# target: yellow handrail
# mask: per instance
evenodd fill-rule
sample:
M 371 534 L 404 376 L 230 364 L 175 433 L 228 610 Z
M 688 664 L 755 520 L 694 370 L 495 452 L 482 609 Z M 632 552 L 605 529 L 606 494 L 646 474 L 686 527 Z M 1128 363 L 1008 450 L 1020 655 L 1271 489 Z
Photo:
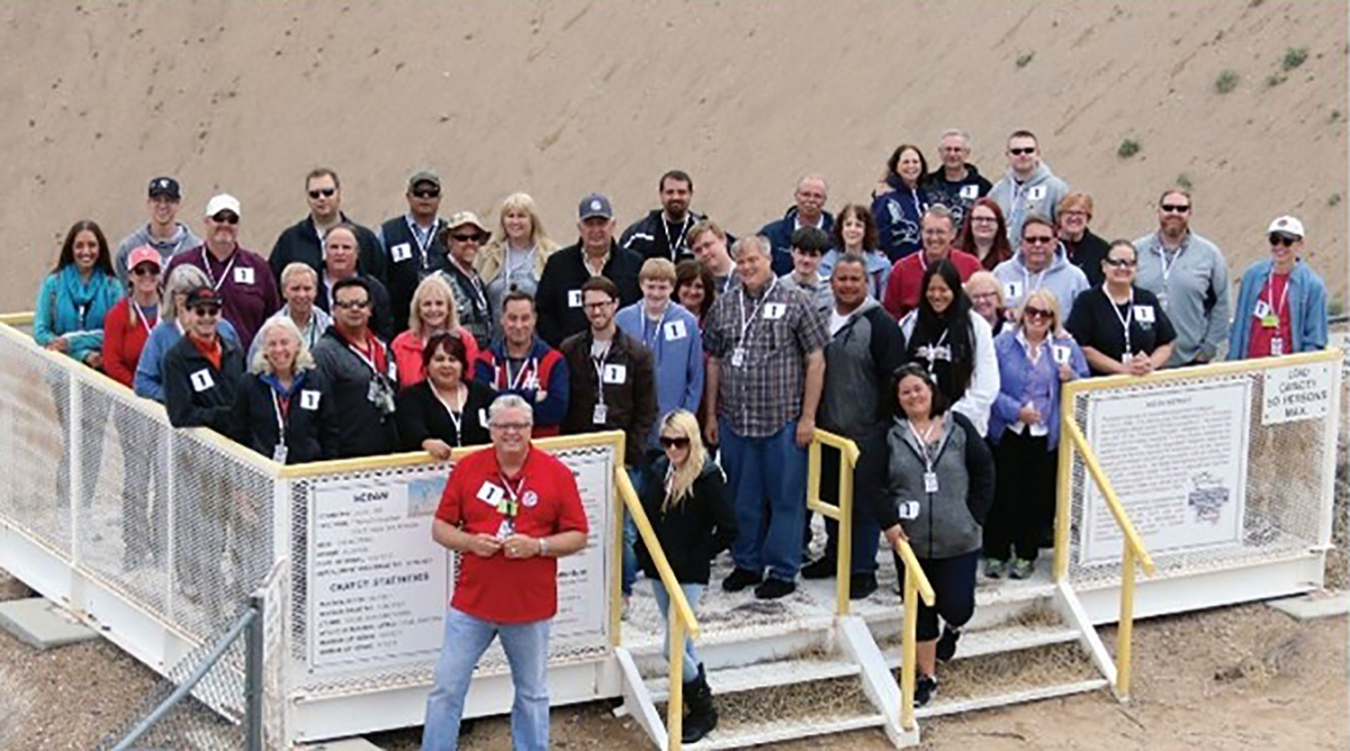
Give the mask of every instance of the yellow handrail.
M 816 427 L 813 433 L 808 455 L 807 508 L 839 523 L 836 570 L 836 609 L 838 615 L 848 615 L 849 609 L 852 544 L 853 470 L 856 466 L 860 452 L 854 441 Z M 821 476 L 821 445 L 827 445 L 837 449 L 841 455 L 839 476 L 838 505 L 830 504 L 821 500 L 819 496 Z
M 931 608 L 935 606 L 936 596 L 911 547 L 905 539 L 898 539 L 895 545 L 896 552 L 904 563 L 905 571 L 903 590 L 904 594 L 902 644 L 901 683 L 901 704 L 902 728 L 907 731 L 915 728 L 913 696 L 915 687 L 917 652 L 917 613 L 919 597 Z
M 615 540 L 616 560 L 621 560 L 622 550 L 624 511 L 625 507 L 632 513 L 635 524 L 669 597 L 670 607 L 668 618 L 670 635 L 668 668 L 670 679 L 666 726 L 667 748 L 671 751 L 678 751 L 681 747 L 683 700 L 683 662 L 685 631 L 690 639 L 699 636 L 700 627 L 657 538 L 624 467 L 620 464 L 614 468 L 617 489 L 622 502 L 616 505 L 616 531 Z M 615 577 L 612 587 L 611 622 L 614 643 L 618 645 L 620 636 L 621 592 L 621 577 Z

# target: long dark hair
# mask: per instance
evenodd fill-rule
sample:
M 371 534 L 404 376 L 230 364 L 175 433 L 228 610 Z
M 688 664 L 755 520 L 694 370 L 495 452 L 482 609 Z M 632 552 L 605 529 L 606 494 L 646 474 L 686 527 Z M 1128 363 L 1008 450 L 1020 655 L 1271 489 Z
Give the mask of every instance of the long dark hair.
M 919 355 L 919 347 L 936 346 L 940 340 L 951 349 L 950 363 L 939 367 L 939 361 L 927 359 L 943 394 L 955 403 L 963 396 L 971 381 L 974 363 L 974 334 L 970 321 L 971 301 L 964 291 L 958 270 L 948 259 L 942 259 L 929 266 L 923 276 L 915 325 L 908 344 L 909 358 L 924 361 Z M 933 277 L 940 277 L 953 292 L 953 302 L 941 313 L 936 312 L 926 296 Z
M 928 166 L 922 150 L 917 146 L 910 144 L 901 144 L 892 153 L 887 162 L 887 177 L 889 182 L 893 175 L 895 182 L 891 183 L 899 187 L 904 184 L 896 170 L 900 159 L 905 151 L 912 150 L 917 154 L 920 160 L 921 170 L 913 188 L 917 189 L 928 173 Z
M 56 267 L 52 270 L 55 274 L 66 266 L 74 263 L 73 248 L 76 237 L 82 232 L 87 230 L 94 234 L 99 248 L 97 258 L 95 262 L 95 269 L 109 276 L 114 275 L 109 245 L 105 235 L 98 224 L 92 220 L 83 219 L 74 223 L 70 228 L 65 237 Z
M 976 207 L 985 207 L 992 211 L 997 221 L 997 229 L 990 252 L 981 262 L 984 270 L 991 271 L 1000 263 L 1011 258 L 1013 254 L 1010 242 L 1007 237 L 1007 226 L 1003 212 L 996 201 L 986 196 L 977 199 L 966 212 L 955 247 L 978 258 L 978 250 L 972 230 L 972 216 Z

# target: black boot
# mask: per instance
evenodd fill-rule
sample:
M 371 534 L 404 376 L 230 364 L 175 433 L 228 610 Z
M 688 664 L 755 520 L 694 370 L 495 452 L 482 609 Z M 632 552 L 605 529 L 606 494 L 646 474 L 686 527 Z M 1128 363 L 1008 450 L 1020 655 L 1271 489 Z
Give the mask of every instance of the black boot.
M 713 696 L 707 681 L 704 666 L 700 663 L 697 678 L 684 684 L 684 701 L 689 710 L 682 723 L 682 743 L 696 743 L 717 726 L 718 716 L 713 700 Z

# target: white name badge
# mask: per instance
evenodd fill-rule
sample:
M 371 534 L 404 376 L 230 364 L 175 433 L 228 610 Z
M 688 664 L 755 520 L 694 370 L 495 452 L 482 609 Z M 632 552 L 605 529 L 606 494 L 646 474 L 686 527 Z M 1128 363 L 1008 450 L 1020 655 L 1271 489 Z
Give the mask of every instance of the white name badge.
M 1011 281 L 1005 283 L 1005 297 L 1009 299 L 1020 298 L 1022 291 L 1022 284 L 1019 282 Z
M 250 267 L 237 267 L 234 271 L 234 282 L 237 284 L 244 284 L 251 285 L 255 282 L 254 273 L 254 269 Z
M 964 199 L 972 200 L 978 198 L 978 190 L 979 186 L 974 184 L 962 186 L 959 192 L 959 196 Z
M 733 367 L 744 367 L 747 356 L 746 351 L 744 347 L 736 347 L 732 352 L 730 361 Z
M 1254 307 L 1253 312 L 1254 317 L 1259 318 L 1263 318 L 1271 314 L 1271 308 L 1267 301 L 1258 299 Z
M 1045 185 L 1038 185 L 1030 188 L 1028 192 L 1028 199 L 1034 201 L 1043 199 L 1046 195 L 1047 189 Z
M 604 368 L 602 374 L 602 382 L 608 384 L 622 384 L 626 382 L 626 366 L 621 364 L 607 364 Z
M 939 489 L 938 477 L 935 471 L 926 471 L 923 476 L 924 486 L 926 493 L 936 493 Z
M 583 304 L 583 294 L 581 290 L 568 290 L 568 306 L 571 308 L 580 308 Z
M 488 411 L 484 408 L 480 408 L 478 411 L 478 417 L 481 427 L 485 428 L 489 428 L 489 422 Z
M 476 497 L 486 503 L 495 507 L 499 502 L 505 493 L 501 488 L 490 482 L 484 482 L 478 491 Z
M 897 510 L 899 518 L 905 520 L 913 520 L 918 518 L 919 512 L 919 503 L 916 501 L 903 501 L 899 503 Z
M 190 379 L 192 385 L 195 391 L 200 393 L 210 389 L 215 385 L 212 377 L 210 371 L 206 369 L 202 369 L 191 374 Z
M 301 396 L 300 403 L 301 408 L 307 410 L 314 410 L 318 409 L 320 401 L 321 393 L 314 390 L 302 390 L 300 396 Z
M 784 317 L 786 310 L 786 304 L 771 302 L 765 304 L 763 316 L 764 320 L 777 320 Z
M 288 456 L 288 447 L 283 443 L 279 443 L 274 446 L 274 450 L 272 456 L 272 460 L 280 464 L 285 464 Z
M 1137 305 L 1133 309 L 1135 319 L 1142 323 L 1150 324 L 1155 322 L 1155 317 L 1154 308 L 1149 305 Z
M 401 243 L 391 247 L 391 257 L 394 262 L 401 262 L 410 259 L 412 255 L 410 243 Z
M 604 425 L 607 420 L 607 406 L 603 403 L 599 403 L 595 405 L 593 412 L 593 424 L 598 425 Z
M 1270 352 L 1271 356 L 1278 357 L 1284 354 L 1283 338 L 1278 336 L 1270 338 Z
M 664 328 L 666 341 L 673 341 L 686 338 L 687 333 L 685 321 L 677 320 L 667 323 Z
M 1055 345 L 1052 347 L 1056 364 L 1066 365 L 1070 363 L 1070 359 L 1071 351 L 1069 347 L 1062 345 Z

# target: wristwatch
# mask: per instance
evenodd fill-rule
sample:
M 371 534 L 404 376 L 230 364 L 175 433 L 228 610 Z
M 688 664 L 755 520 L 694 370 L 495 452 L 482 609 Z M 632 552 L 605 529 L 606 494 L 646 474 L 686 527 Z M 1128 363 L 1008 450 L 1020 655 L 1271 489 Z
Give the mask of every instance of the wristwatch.
M 539 550 L 538 555 L 541 557 L 547 557 L 548 553 L 548 545 L 547 538 L 542 537 L 538 538 Z

